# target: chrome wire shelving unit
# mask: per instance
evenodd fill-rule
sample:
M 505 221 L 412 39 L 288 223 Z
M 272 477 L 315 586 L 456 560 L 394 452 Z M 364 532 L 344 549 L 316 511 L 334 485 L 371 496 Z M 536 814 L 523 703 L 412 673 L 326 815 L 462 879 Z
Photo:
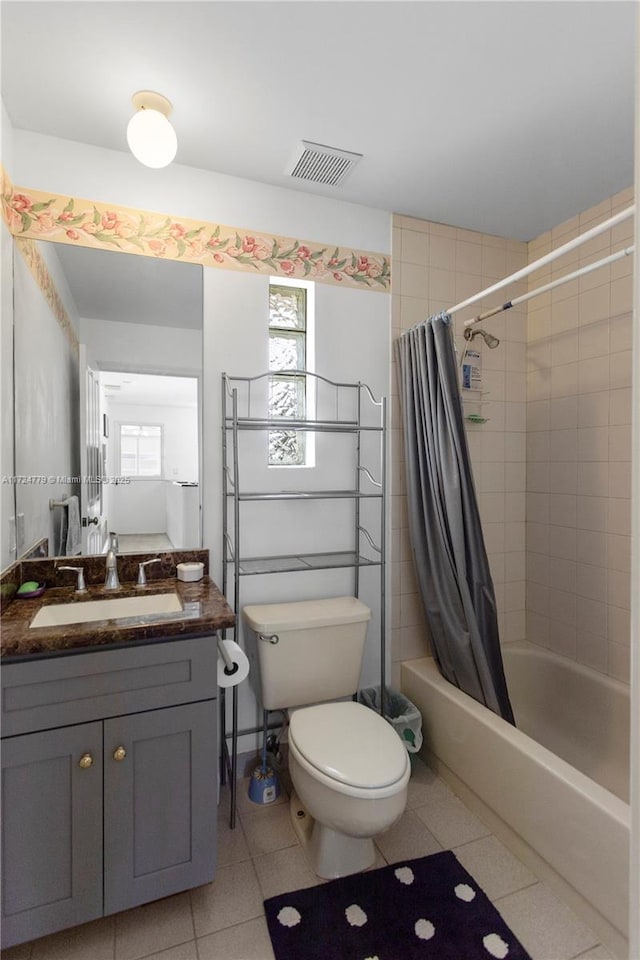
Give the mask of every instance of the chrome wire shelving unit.
M 384 710 L 386 647 L 386 548 L 387 474 L 386 451 L 387 409 L 386 397 L 376 399 L 370 388 L 363 382 L 348 383 L 338 382 L 308 371 L 292 370 L 287 372 L 291 377 L 306 377 L 307 393 L 314 399 L 309 408 L 324 415 L 307 419 L 272 418 L 259 415 L 266 408 L 271 372 L 252 377 L 222 376 L 222 590 L 239 620 L 242 578 L 271 574 L 340 569 L 351 570 L 353 595 L 359 597 L 361 568 L 379 567 L 380 589 L 380 650 L 381 714 Z M 352 458 L 353 482 L 349 488 L 306 489 L 269 491 L 244 489 L 241 477 L 240 454 L 240 436 L 247 431 L 299 431 L 307 433 L 352 434 L 355 440 Z M 320 501 L 354 501 L 354 508 L 350 550 L 275 554 L 266 556 L 246 556 L 240 553 L 243 502 L 262 502 L 273 506 L 285 501 Z M 264 726 L 238 731 L 238 687 L 231 687 L 232 706 L 230 730 L 227 724 L 226 690 L 221 688 L 221 782 L 229 775 L 231 801 L 230 827 L 235 827 L 238 735 L 266 731 L 266 713 Z M 373 502 L 377 530 L 373 534 L 363 525 L 361 506 Z M 363 451 L 362 439 L 365 434 L 376 438 L 368 442 L 369 451 Z M 377 461 L 366 466 L 362 461 L 368 457 Z

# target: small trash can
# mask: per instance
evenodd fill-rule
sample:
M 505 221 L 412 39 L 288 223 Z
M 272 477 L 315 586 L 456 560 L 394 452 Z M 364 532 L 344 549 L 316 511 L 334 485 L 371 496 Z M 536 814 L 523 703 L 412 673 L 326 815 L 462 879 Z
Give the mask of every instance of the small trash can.
M 421 714 L 413 703 L 405 695 L 385 686 L 385 710 L 384 717 L 394 728 L 410 753 L 415 753 L 419 751 L 423 741 L 422 734 L 422 721 Z M 380 697 L 381 687 L 377 686 L 362 689 L 359 693 L 359 702 L 379 713 L 380 709 Z

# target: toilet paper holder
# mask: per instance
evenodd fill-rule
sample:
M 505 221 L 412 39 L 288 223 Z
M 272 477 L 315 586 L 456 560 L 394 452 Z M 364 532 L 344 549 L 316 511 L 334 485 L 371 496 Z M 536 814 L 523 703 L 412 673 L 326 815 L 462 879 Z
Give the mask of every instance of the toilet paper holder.
M 226 648 L 219 639 L 217 644 L 219 653 L 225 665 L 224 668 L 224 673 L 230 676 L 234 674 L 239 670 L 239 665 L 231 659 Z

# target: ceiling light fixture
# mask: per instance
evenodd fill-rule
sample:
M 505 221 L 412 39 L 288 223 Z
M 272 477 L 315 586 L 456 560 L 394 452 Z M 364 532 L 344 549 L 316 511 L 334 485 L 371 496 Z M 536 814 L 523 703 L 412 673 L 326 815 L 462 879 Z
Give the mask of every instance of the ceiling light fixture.
M 127 127 L 127 141 L 132 154 L 143 164 L 152 168 L 162 168 L 171 163 L 177 152 L 177 136 L 168 118 L 172 111 L 172 105 L 165 97 L 152 91 L 138 91 L 131 99 L 137 111 L 130 120 Z

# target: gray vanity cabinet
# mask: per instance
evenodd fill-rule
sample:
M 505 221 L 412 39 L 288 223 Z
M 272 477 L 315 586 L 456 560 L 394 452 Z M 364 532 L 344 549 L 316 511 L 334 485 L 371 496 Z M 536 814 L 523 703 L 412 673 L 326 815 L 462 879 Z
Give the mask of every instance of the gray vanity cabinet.
M 16 943 L 102 916 L 102 723 L 92 723 L 5 739 L 2 745 L 3 820 L 2 826 L 3 866 L 3 945 Z M 91 757 L 91 765 L 81 767 L 78 760 Z
M 7 664 L 2 669 L 3 698 L 2 783 L 2 944 L 3 948 L 209 882 L 215 874 L 217 753 L 216 678 L 217 645 L 212 636 Z
M 104 799 L 105 861 L 104 913 L 109 914 L 207 882 L 212 879 L 216 815 L 216 743 L 212 736 L 216 723 L 215 700 L 107 720 L 104 725 L 105 769 Z

